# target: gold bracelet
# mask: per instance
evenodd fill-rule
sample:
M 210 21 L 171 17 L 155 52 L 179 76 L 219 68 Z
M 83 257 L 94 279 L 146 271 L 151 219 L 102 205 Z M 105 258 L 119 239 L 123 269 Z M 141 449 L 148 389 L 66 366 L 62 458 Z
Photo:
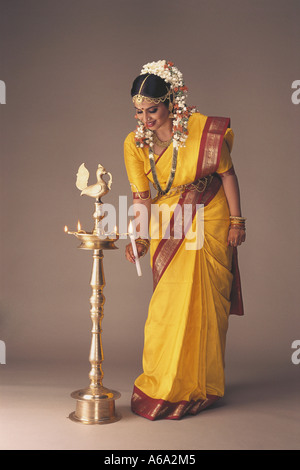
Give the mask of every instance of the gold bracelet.
M 246 228 L 244 226 L 230 225 L 229 229 L 234 229 L 246 231 Z
M 136 243 L 138 243 L 144 246 L 144 249 L 141 255 L 141 257 L 144 257 L 147 253 L 150 245 L 150 241 L 146 239 L 138 238 L 137 240 L 136 238 Z
M 150 245 L 150 241 L 147 239 L 137 238 L 136 241 L 136 243 L 139 243 L 145 246 L 147 249 L 147 251 Z
M 242 221 L 246 221 L 247 219 L 243 217 L 235 216 L 230 216 L 230 219 Z

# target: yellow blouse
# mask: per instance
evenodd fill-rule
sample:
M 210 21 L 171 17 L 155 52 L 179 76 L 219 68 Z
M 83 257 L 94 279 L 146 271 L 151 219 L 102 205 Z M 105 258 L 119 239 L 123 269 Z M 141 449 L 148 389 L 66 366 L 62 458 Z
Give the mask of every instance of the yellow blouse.
M 172 187 L 176 187 L 185 184 L 191 183 L 195 180 L 200 143 L 207 116 L 197 113 L 195 113 L 190 116 L 188 124 L 188 137 L 186 141 L 186 147 L 180 147 L 178 153 L 177 165 L 176 172 Z M 126 138 L 124 144 L 124 156 L 127 173 L 132 192 L 142 192 L 150 190 L 149 182 L 153 183 L 153 179 L 149 159 L 149 152 L 148 148 L 137 148 L 134 139 L 135 133 L 131 132 Z M 158 179 L 162 187 L 166 186 L 170 174 L 173 150 L 173 146 L 171 145 L 159 156 L 155 154 L 156 168 Z M 221 151 L 221 156 L 218 168 L 217 173 L 222 174 L 229 170 L 233 165 L 230 153 L 233 145 L 234 134 L 231 128 L 228 128 L 225 133 Z

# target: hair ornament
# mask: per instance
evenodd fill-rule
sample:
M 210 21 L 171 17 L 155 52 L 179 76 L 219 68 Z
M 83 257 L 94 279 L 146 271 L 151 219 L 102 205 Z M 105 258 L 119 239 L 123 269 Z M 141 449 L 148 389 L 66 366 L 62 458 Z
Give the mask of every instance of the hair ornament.
M 188 90 L 184 82 L 182 73 L 175 67 L 173 62 L 164 60 L 160 60 L 155 62 L 151 62 L 144 65 L 139 75 L 148 74 L 142 83 L 138 94 L 132 98 L 135 103 L 139 104 L 144 100 L 158 104 L 169 99 L 170 101 L 169 108 L 170 116 L 173 120 L 172 134 L 173 148 L 184 147 L 188 134 L 187 128 L 189 117 L 192 113 L 196 111 L 196 107 L 187 107 L 186 103 L 187 93 Z M 142 95 L 142 89 L 145 82 L 150 74 L 157 75 L 171 86 L 167 94 L 158 98 L 146 97 Z M 136 147 L 142 147 L 146 146 L 153 147 L 153 132 L 149 129 L 145 128 L 144 124 L 139 119 L 135 134 Z M 171 95 L 173 95 L 173 101 L 170 100 Z

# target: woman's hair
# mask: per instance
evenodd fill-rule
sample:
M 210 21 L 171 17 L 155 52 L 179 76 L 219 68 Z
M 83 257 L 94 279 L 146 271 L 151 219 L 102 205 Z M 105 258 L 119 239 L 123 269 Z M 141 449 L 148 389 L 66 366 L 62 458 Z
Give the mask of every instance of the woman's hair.
M 158 76 L 153 74 L 142 74 L 137 77 L 133 82 L 131 90 L 131 95 L 132 97 L 138 94 L 140 94 L 146 97 L 153 98 L 159 98 L 165 96 L 168 92 L 170 88 L 170 84 L 168 84 L 165 80 Z M 169 105 L 169 101 L 167 98 L 163 103 L 168 109 Z M 172 94 L 170 96 L 172 101 Z

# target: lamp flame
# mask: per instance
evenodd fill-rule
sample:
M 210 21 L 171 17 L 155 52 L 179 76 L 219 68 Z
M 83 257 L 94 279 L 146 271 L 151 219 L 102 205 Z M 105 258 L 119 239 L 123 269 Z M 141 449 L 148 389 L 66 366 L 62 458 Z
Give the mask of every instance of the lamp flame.
M 77 227 L 78 233 L 81 229 L 81 225 L 79 219 L 78 221 Z
M 64 232 L 67 233 L 68 231 L 68 227 L 66 225 L 64 228 Z

